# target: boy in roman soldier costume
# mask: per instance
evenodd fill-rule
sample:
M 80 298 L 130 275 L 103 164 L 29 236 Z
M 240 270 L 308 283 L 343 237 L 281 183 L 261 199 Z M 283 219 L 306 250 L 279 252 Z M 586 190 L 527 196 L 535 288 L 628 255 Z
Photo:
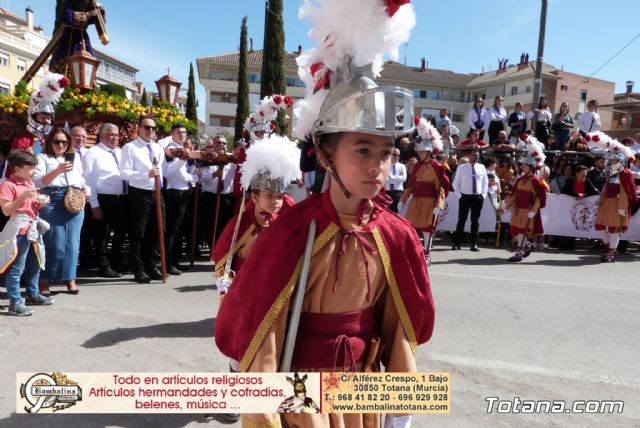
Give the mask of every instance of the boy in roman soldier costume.
M 354 3 L 324 0 L 319 8 L 304 8 L 302 12 L 318 22 L 312 34 L 324 45 L 299 59 L 307 89 L 307 98 L 299 104 L 297 135 L 310 135 L 316 147 L 316 153 L 330 175 L 330 188 L 294 206 L 261 234 L 246 262 L 252 269 L 241 269 L 220 308 L 215 325 L 215 340 L 222 353 L 240 361 L 241 370 L 250 372 L 343 370 L 350 371 L 380 370 L 380 362 L 388 372 L 416 372 L 415 352 L 417 345 L 428 341 L 433 331 L 434 307 L 422 247 L 411 225 L 385 208 L 382 192 L 389 172 L 394 138 L 413 131 L 411 91 L 395 87 L 380 87 L 372 80 L 382 63 L 379 53 L 393 51 L 408 37 L 415 18 L 411 5 L 386 7 L 382 0 L 371 1 L 371 6 L 353 11 Z M 244 415 L 244 426 L 273 427 L 288 426 L 359 427 L 380 425 L 380 415 L 343 414 Z M 300 324 L 291 341 L 284 341 L 290 311 L 300 312 Z M 384 423 L 390 427 L 408 427 L 411 417 L 387 415 Z M 317 226 L 315 233 L 310 235 L 310 258 L 303 257 L 307 235 Z M 300 301 L 293 299 L 299 279 L 303 287 Z M 404 113 L 400 124 L 395 112 L 399 101 Z M 382 44 L 372 51 L 372 39 Z M 339 31 L 349 27 L 348 35 Z M 308 268 L 308 276 L 300 277 Z M 314 90 L 319 81 L 321 89 Z
M 539 211 L 546 206 L 546 189 L 540 178 L 536 174 L 536 168 L 543 167 L 545 156 L 543 152 L 544 146 L 534 137 L 523 134 L 522 139 L 529 154 L 518 161 L 522 163 L 523 175 L 516 180 L 505 207 L 512 210 L 510 229 L 511 236 L 516 238 L 516 251 L 508 260 L 512 262 L 519 262 L 530 255 L 533 247 L 527 240 L 529 234 L 539 235 L 544 233 Z
M 229 221 L 215 245 L 212 258 L 215 264 L 215 271 L 218 278 L 217 283 L 218 289 L 221 293 L 225 293 L 228 286 L 229 272 L 225 272 L 225 265 L 229 257 L 233 258 L 230 267 L 233 272 L 238 271 L 249 254 L 260 232 L 269 226 L 277 217 L 283 205 L 285 190 L 289 183 L 301 176 L 298 164 L 300 156 L 300 151 L 292 141 L 285 137 L 275 136 L 270 136 L 253 144 L 247 152 L 246 159 L 242 166 L 241 184 L 243 191 L 250 191 L 251 198 L 244 210 Z
M 432 241 L 432 235 L 435 234 L 438 215 L 444 207 L 445 200 L 449 192 L 450 182 L 443 165 L 433 158 L 433 154 L 438 154 L 442 149 L 442 144 L 439 133 L 431 124 L 424 119 L 417 119 L 416 123 L 421 141 L 415 144 L 414 150 L 418 153 L 420 160 L 412 170 L 404 192 L 400 198 L 399 211 L 416 229 L 423 234 L 424 244 L 427 260 L 427 265 L 431 264 L 430 245 Z
M 620 240 L 620 233 L 625 232 L 628 228 L 632 205 L 636 203 L 637 197 L 633 173 L 625 166 L 627 161 L 634 158 L 632 150 L 601 132 L 587 134 L 585 138 L 591 151 L 605 148 L 609 151 L 608 160 L 610 173 L 600 195 L 600 200 L 596 215 L 595 230 L 599 231 L 606 250 L 600 260 L 604 263 L 615 262 L 616 250 Z

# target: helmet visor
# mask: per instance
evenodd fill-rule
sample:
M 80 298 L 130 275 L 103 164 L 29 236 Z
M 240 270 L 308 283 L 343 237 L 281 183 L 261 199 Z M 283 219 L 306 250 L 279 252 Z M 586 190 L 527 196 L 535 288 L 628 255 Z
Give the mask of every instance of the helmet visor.
M 352 93 L 331 106 L 326 111 L 321 113 L 316 130 L 319 134 L 341 132 L 360 132 L 377 135 L 390 136 L 405 135 L 413 131 L 413 94 L 406 89 L 398 87 L 375 87 Z M 343 88 L 348 89 L 347 84 Z

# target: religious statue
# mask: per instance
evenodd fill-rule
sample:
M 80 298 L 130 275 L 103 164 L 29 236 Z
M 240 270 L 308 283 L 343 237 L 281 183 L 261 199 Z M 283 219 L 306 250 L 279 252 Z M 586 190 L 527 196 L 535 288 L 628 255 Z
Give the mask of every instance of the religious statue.
M 102 43 L 106 45 L 109 41 L 109 37 L 105 26 L 105 11 L 103 6 L 95 0 L 63 0 L 58 1 L 56 21 L 54 32 L 54 38 L 57 31 L 63 31 L 59 42 L 58 42 L 52 55 L 49 68 L 52 72 L 65 73 L 66 63 L 66 58 L 83 49 L 94 55 L 87 29 L 90 25 L 94 24 Z

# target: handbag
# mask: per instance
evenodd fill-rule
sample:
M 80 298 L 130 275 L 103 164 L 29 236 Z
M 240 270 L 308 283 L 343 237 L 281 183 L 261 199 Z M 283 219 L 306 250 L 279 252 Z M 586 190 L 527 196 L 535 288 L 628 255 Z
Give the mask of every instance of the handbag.
M 84 209 L 86 202 L 84 191 L 73 187 L 68 185 L 65 194 L 64 199 L 64 205 L 68 212 L 72 214 L 77 214 Z M 65 171 L 65 178 L 68 184 L 68 177 Z

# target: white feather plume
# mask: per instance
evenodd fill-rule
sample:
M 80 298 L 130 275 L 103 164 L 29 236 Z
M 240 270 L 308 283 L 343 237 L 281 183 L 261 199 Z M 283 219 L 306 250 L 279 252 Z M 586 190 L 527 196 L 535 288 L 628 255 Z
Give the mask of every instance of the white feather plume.
M 298 18 L 309 19 L 312 24 L 308 36 L 317 42 L 318 46 L 297 58 L 299 76 L 305 84 L 305 100 L 298 103 L 294 112 L 298 120 L 294 132 L 300 138 L 305 138 L 311 131 L 328 91 L 321 88 L 316 89 L 316 82 L 343 65 L 346 58 L 351 56 L 353 65 L 357 67 L 372 64 L 372 69 L 375 77 L 379 76 L 383 65 L 384 55 L 388 55 L 392 60 L 397 60 L 400 46 L 407 41 L 416 22 L 415 13 L 410 3 L 403 4 L 391 18 L 387 12 L 387 6 L 384 0 L 305 0 L 299 9 Z M 321 64 L 312 77 L 310 69 L 313 64 Z
M 302 175 L 299 167 L 300 157 L 300 152 L 295 143 L 286 137 L 275 135 L 268 136 L 268 137 L 256 142 L 250 146 L 246 154 L 246 160 L 241 167 L 241 184 L 243 189 L 248 190 L 252 179 L 256 174 L 268 171 L 271 178 L 282 178 L 286 184 L 297 179 Z
M 420 137 L 424 140 L 430 140 L 432 145 L 434 153 L 442 152 L 443 148 L 442 137 L 438 131 L 429 121 L 424 118 L 421 118 L 415 122 L 417 122 L 416 128 Z
M 626 160 L 634 159 L 634 154 L 632 150 L 628 147 L 618 141 L 614 139 L 609 137 L 610 138 L 607 144 L 608 150 L 612 153 L 623 153 Z
M 586 133 L 585 140 L 590 151 L 595 152 L 600 152 L 604 150 L 608 150 L 607 143 L 610 139 L 608 135 L 602 132 L 598 131 L 596 132 Z
M 30 109 L 39 104 L 54 104 L 58 102 L 64 90 L 69 83 L 68 79 L 64 75 L 53 73 L 48 73 L 40 83 L 38 91 L 32 94 L 29 107 Z
M 534 159 L 536 163 L 536 168 L 543 168 L 546 157 L 544 153 L 545 148 L 543 144 L 533 136 L 530 134 L 525 142 L 525 147 L 529 153 Z

